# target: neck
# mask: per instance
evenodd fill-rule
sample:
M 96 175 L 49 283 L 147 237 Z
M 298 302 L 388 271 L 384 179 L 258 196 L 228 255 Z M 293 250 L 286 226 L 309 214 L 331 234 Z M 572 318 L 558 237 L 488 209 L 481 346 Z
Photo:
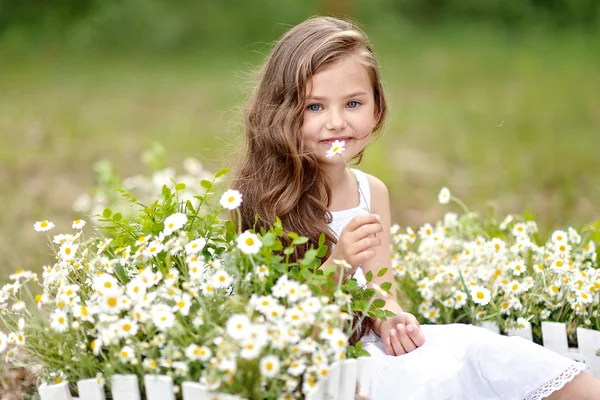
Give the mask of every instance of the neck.
M 329 165 L 322 167 L 328 174 L 330 178 L 330 186 L 333 192 L 335 192 L 337 188 L 343 186 L 346 182 L 347 177 L 347 173 L 346 168 L 344 164 L 337 164 L 333 165 Z

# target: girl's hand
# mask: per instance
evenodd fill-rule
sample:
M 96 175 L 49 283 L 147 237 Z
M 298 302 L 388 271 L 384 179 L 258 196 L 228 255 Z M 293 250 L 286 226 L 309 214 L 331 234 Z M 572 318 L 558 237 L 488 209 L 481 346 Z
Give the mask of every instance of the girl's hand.
M 410 352 L 423 345 L 425 341 L 425 337 L 415 316 L 406 312 L 401 312 L 395 316 L 388 318 L 380 324 L 380 335 L 388 355 L 400 356 Z
M 379 223 L 380 219 L 378 215 L 373 214 L 356 216 L 348 223 L 342 231 L 339 239 L 331 255 L 331 260 L 345 260 L 352 268 L 344 272 L 349 275 L 353 274 L 360 265 L 375 255 L 375 248 L 381 244 L 381 239 L 374 235 L 383 231 L 383 226 Z

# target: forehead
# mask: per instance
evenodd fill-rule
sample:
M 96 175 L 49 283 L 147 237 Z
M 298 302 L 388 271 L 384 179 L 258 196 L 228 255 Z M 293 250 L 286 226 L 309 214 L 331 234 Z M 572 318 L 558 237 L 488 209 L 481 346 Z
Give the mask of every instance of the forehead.
M 373 90 L 371 81 L 367 67 L 359 61 L 358 56 L 348 56 L 334 62 L 317 71 L 307 83 L 306 88 L 306 96 L 330 98 L 341 96 L 360 91 L 372 94 Z

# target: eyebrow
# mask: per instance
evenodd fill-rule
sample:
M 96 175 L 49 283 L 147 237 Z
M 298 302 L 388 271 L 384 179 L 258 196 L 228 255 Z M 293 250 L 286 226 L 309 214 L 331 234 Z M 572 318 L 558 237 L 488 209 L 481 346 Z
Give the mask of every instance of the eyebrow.
M 362 91 L 358 91 L 360 92 L 355 92 L 345 96 L 345 98 L 349 98 L 363 95 L 367 95 L 369 93 Z M 325 97 L 317 96 L 310 96 L 305 99 L 309 100 L 307 99 L 319 100 L 323 100 L 324 98 Z

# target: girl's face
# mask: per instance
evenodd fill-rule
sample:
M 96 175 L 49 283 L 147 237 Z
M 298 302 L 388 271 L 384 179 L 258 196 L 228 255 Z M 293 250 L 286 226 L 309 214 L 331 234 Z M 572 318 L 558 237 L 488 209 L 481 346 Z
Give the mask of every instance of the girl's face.
M 313 75 L 307 86 L 306 101 L 301 132 L 303 140 L 308 149 L 316 153 L 317 158 L 323 163 L 332 164 L 342 163 L 338 156 L 327 159 L 325 154 L 335 140 L 345 141 L 344 159 L 348 161 L 365 148 L 369 141 L 373 129 L 377 122 L 373 88 L 366 67 L 359 62 L 355 56 L 349 56 L 334 62 Z

